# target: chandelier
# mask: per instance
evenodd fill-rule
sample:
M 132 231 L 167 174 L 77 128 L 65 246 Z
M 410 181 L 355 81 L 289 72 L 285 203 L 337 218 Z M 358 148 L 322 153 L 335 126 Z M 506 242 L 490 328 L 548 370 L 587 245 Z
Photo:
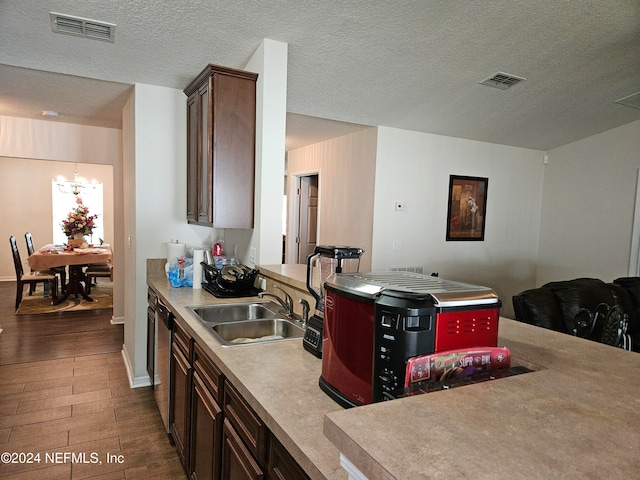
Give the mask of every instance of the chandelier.
M 56 179 L 56 183 L 61 193 L 72 193 L 77 196 L 82 191 L 86 188 L 96 188 L 97 182 L 94 178 L 91 182 L 87 182 L 84 178 L 80 177 L 77 171 L 77 164 L 75 164 L 74 171 L 74 181 L 67 180 L 60 174 Z

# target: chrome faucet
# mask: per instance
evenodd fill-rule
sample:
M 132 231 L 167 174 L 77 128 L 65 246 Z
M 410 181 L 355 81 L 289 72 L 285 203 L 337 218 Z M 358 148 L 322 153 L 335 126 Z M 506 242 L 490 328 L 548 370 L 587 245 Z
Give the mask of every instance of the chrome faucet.
M 275 288 L 283 292 L 285 298 L 284 300 L 276 294 L 267 292 L 259 292 L 258 295 L 259 298 L 268 297 L 275 299 L 286 311 L 287 315 L 292 316 L 294 315 L 293 308 L 293 301 L 289 294 L 274 284 L 274 288 Z
M 293 313 L 293 300 L 290 295 L 276 284 L 273 284 L 274 288 L 281 291 L 285 297 L 286 308 L 287 308 L 289 314 L 292 315 Z
M 288 307 L 283 299 L 276 295 L 272 293 L 266 292 L 259 292 L 258 295 L 259 298 L 268 297 L 270 297 L 277 301 L 284 309 L 288 311 Z

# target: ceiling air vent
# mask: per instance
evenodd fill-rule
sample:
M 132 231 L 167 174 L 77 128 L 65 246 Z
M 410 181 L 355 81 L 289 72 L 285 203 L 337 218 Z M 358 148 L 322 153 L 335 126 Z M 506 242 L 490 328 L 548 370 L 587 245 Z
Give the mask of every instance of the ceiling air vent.
M 111 42 L 115 42 L 115 24 L 103 22 L 67 15 L 50 12 L 50 16 L 52 31 L 56 33 L 60 33 L 78 36 L 86 38 Z
M 618 104 L 638 109 L 640 109 L 640 92 L 637 92 L 615 101 L 614 103 L 618 103 Z
M 504 90 L 505 90 L 527 79 L 520 77 L 501 72 L 498 72 L 491 77 L 479 83 L 483 85 Z

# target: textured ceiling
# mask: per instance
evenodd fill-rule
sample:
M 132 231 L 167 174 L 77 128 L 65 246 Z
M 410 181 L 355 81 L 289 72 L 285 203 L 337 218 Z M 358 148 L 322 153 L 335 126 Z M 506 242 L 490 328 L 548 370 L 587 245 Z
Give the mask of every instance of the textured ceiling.
M 0 0 L 0 114 L 37 118 L 42 110 L 59 110 L 61 121 L 120 127 L 120 109 L 133 82 L 183 89 L 209 62 L 242 69 L 264 37 L 288 43 L 287 149 L 345 133 L 366 125 L 380 125 L 543 150 L 547 150 L 640 119 L 640 110 L 615 104 L 615 100 L 640 91 L 640 2 L 636 0 L 536 0 L 350 1 L 334 0 L 250 1 L 86 0 L 82 1 Z M 49 11 L 117 24 L 115 44 L 51 33 Z M 527 79 L 506 92 L 478 84 L 499 71 Z

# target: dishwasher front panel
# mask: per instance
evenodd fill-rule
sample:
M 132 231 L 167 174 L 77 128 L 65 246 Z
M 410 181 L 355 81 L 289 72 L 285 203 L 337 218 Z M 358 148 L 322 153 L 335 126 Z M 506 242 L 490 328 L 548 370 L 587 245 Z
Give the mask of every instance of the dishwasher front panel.
M 167 433 L 169 433 L 169 410 L 170 388 L 170 366 L 171 344 L 171 335 L 173 324 L 173 314 L 163 305 L 159 302 L 157 307 L 156 330 L 156 349 L 154 375 L 154 395 Z

